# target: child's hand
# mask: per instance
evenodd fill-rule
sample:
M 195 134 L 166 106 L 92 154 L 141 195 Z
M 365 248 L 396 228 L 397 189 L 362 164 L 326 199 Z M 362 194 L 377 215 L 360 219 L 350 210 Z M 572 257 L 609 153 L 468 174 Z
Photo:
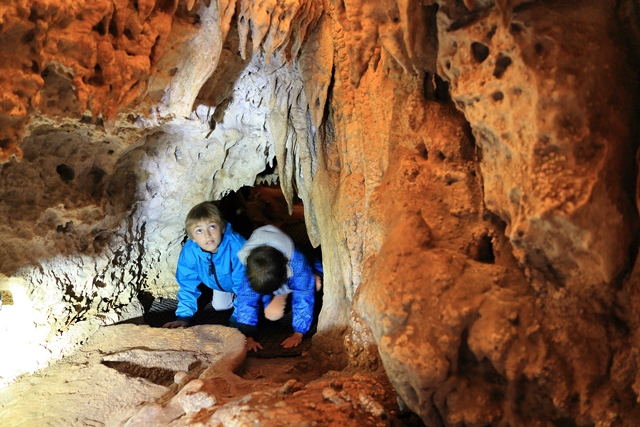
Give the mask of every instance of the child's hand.
M 316 291 L 320 291 L 322 287 L 322 279 L 316 274 L 314 274 L 315 281 L 315 285 Z
M 186 327 L 190 324 L 189 323 L 184 321 L 176 320 L 177 321 L 168 322 L 163 325 L 163 328 L 179 328 Z
M 261 351 L 263 348 L 260 343 L 256 342 L 253 338 L 249 337 L 247 339 L 247 350 L 257 352 L 259 348 Z
M 293 335 L 286 339 L 280 345 L 284 348 L 289 348 L 296 347 L 301 343 L 303 336 L 304 335 L 298 332 L 295 332 Z

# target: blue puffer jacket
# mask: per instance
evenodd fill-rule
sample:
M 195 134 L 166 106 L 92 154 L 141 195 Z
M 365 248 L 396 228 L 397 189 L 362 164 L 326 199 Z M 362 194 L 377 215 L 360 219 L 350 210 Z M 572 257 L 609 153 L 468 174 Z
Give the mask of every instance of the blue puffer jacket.
M 241 285 L 246 279 L 245 267 L 237 257 L 237 253 L 245 243 L 246 239 L 239 234 L 233 231 L 231 226 L 228 222 L 216 254 L 203 251 L 196 242 L 190 239 L 184 245 L 179 257 L 176 273 L 176 278 L 179 285 L 178 298 L 178 306 L 176 312 L 176 318 L 183 321 L 190 322 L 191 318 L 197 310 L 197 300 L 201 293 L 197 288 L 202 283 L 212 289 L 227 292 L 237 292 Z M 215 267 L 215 275 L 210 274 L 210 266 L 212 260 Z M 234 309 L 237 304 L 234 300 Z
M 291 291 L 292 305 L 292 324 L 294 332 L 305 334 L 309 330 L 313 320 L 315 297 L 315 280 L 314 273 L 305 256 L 296 248 L 289 263 L 292 273 L 286 284 Z M 258 314 L 260 307 L 259 302 L 261 298 L 265 307 L 274 295 L 261 295 L 252 289 L 246 276 L 237 292 L 235 316 L 240 330 L 247 336 L 256 337 L 257 333 Z

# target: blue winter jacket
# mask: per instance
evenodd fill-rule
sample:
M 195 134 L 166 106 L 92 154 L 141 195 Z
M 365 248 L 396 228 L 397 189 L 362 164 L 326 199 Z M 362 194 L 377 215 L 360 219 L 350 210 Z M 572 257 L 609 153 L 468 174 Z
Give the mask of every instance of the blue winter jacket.
M 176 273 L 176 278 L 179 285 L 178 298 L 178 306 L 176 312 L 176 319 L 189 322 L 197 309 L 197 300 L 201 293 L 197 288 L 202 283 L 214 290 L 237 293 L 241 285 L 246 279 L 246 272 L 245 267 L 237 257 L 237 253 L 245 243 L 246 239 L 232 230 L 231 224 L 227 223 L 221 242 L 216 253 L 207 252 L 202 250 L 195 241 L 189 239 L 183 247 L 179 257 Z M 210 268 L 213 261 L 215 269 Z M 234 309 L 237 304 L 234 300 Z
M 314 272 L 304 255 L 296 248 L 289 263 L 292 270 L 292 275 L 286 283 L 291 292 L 292 304 L 292 324 L 294 332 L 305 334 L 309 330 L 313 320 L 315 297 L 315 281 Z M 257 333 L 258 314 L 260 309 L 260 298 L 264 306 L 268 305 L 274 295 L 262 295 L 256 292 L 251 287 L 246 276 L 237 292 L 235 316 L 240 330 L 247 336 L 255 337 Z

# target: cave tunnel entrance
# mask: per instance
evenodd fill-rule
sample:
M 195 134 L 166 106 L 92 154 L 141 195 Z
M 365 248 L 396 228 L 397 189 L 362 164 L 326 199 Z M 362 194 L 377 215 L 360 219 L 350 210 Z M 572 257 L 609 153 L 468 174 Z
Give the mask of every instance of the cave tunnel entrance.
M 234 230 L 248 239 L 253 230 L 264 225 L 275 225 L 290 237 L 300 251 L 304 253 L 312 266 L 316 260 L 322 261 L 321 247 L 313 248 L 307 233 L 302 200 L 296 197 L 291 216 L 289 212 L 287 202 L 276 178 L 269 175 L 262 175 L 253 187 L 244 187 L 237 191 L 228 194 L 216 202 L 223 216 L 231 225 Z M 297 356 L 311 346 L 311 336 L 316 332 L 318 316 L 322 305 L 323 293 L 321 289 L 316 294 L 314 321 L 309 331 L 305 336 L 301 345 L 291 349 L 283 349 L 279 344 L 292 334 L 291 297 L 288 301 L 288 305 L 283 318 L 274 322 L 265 319 L 263 313 L 259 318 L 260 341 L 265 350 L 254 354 L 259 357 Z M 228 325 L 232 310 L 220 311 L 214 310 L 211 303 L 212 290 L 206 286 L 200 285 L 202 294 L 198 301 L 198 309 L 191 321 L 191 325 L 214 324 Z M 177 306 L 177 299 L 155 298 L 145 304 L 144 324 L 154 327 L 161 327 L 164 323 L 174 320 Z

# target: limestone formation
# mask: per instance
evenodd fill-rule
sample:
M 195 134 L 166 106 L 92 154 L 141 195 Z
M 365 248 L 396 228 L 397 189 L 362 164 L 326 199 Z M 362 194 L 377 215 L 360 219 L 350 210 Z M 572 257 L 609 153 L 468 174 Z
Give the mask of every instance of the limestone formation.
M 208 369 L 217 372 L 216 378 L 233 379 L 232 371 L 242 362 L 246 353 L 244 336 L 235 329 L 214 325 L 195 326 L 186 330 L 169 330 L 128 324 L 100 328 L 88 341 L 81 351 L 72 352 L 67 358 L 54 364 L 29 381 L 20 381 L 0 393 L 1 411 L 3 425 L 22 425 L 29 426 L 62 425 L 72 426 L 99 423 L 103 425 L 123 425 L 147 402 L 157 400 L 173 392 L 175 378 L 179 378 L 192 389 L 197 385 L 192 381 Z M 182 402 L 182 413 L 189 413 L 197 402 L 192 398 Z M 50 396 L 71 395 L 74 400 Z
M 191 206 L 203 200 L 218 200 L 254 183 L 277 178 L 291 215 L 296 200 L 302 200 L 309 239 L 323 250 L 324 298 L 312 351 L 348 370 L 349 392 L 327 379 L 277 385 L 291 398 L 280 401 L 274 389 L 253 394 L 240 389 L 223 404 L 206 375 L 185 384 L 167 401 L 152 402 L 130 420 L 131 425 L 148 420 L 162 424 L 178 415 L 183 426 L 206 419 L 212 426 L 251 421 L 275 426 L 277 415 L 294 423 L 327 420 L 310 416 L 329 401 L 339 409 L 338 422 L 349 425 L 350 411 L 370 414 L 371 425 L 384 425 L 393 395 L 364 393 L 366 381 L 386 381 L 378 369 L 384 369 L 401 402 L 428 426 L 544 425 L 635 426 L 640 418 L 640 386 L 638 222 L 638 82 L 640 46 L 640 3 L 636 0 L 603 1 L 481 0 L 366 1 L 362 0 L 168 0 L 164 1 L 104 0 L 72 2 L 21 0 L 0 6 L 1 77 L 0 136 L 1 287 L 19 296 L 9 309 L 21 312 L 53 359 L 63 355 L 101 326 L 142 315 L 141 295 L 175 296 L 175 262 L 185 237 L 182 220 Z M 41 351 L 4 376 L 4 384 L 49 362 Z M 21 336 L 6 326 L 7 337 Z

